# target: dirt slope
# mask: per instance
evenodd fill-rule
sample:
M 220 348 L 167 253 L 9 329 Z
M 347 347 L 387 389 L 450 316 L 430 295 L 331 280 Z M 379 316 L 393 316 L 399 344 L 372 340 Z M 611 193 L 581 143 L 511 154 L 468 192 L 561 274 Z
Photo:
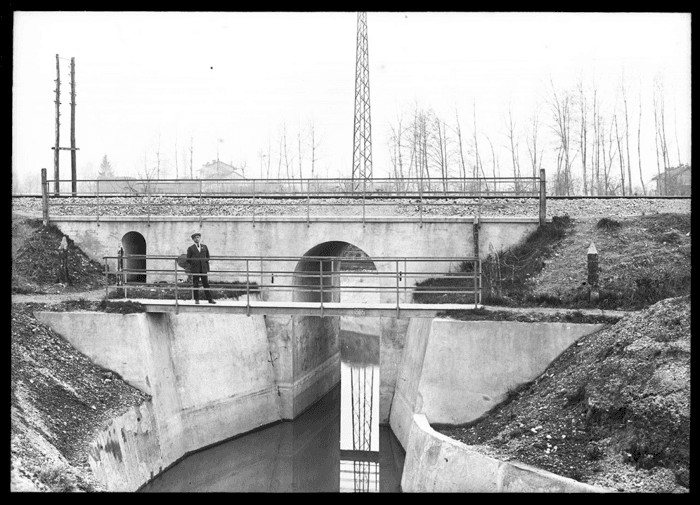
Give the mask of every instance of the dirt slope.
M 440 432 L 502 459 L 515 459 L 577 480 L 630 492 L 687 492 L 689 485 L 690 401 L 690 296 L 664 300 L 592 335 L 585 337 L 568 349 L 535 381 L 512 392 L 508 400 L 471 426 L 450 427 L 435 426 Z
M 89 491 L 100 490 L 87 464 L 87 446 L 104 423 L 146 400 L 146 395 L 122 381 L 120 377 L 95 365 L 60 336 L 33 317 L 34 304 L 12 304 L 11 361 L 11 490 Z

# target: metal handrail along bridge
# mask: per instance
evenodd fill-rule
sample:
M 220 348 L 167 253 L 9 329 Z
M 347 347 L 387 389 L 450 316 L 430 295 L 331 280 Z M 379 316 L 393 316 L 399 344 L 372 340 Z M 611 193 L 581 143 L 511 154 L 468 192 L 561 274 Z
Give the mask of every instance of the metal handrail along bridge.
M 130 255 L 124 257 L 126 268 L 109 272 L 108 262 L 120 259 L 116 256 L 104 256 L 105 295 L 107 299 L 121 299 L 140 302 L 147 312 L 215 311 L 244 314 L 281 314 L 327 316 L 381 316 L 434 317 L 438 312 L 475 309 L 481 304 L 481 261 L 475 257 L 397 258 L 356 258 L 345 256 L 277 256 L 263 257 L 241 256 L 211 256 L 212 270 L 208 275 L 210 290 L 216 298 L 216 305 L 209 305 L 202 295 L 202 305 L 196 305 L 192 299 L 193 291 L 185 256 Z M 146 268 L 128 267 L 139 262 L 150 266 Z
M 367 210 L 408 202 L 416 207 L 421 218 L 426 209 L 452 205 L 461 201 L 480 201 L 487 198 L 524 198 L 538 200 L 540 220 L 544 221 L 546 210 L 546 187 L 544 170 L 536 177 L 468 177 L 412 178 L 376 178 L 365 182 L 358 188 L 348 179 L 337 178 L 313 179 L 139 179 L 124 178 L 83 180 L 76 181 L 75 191 L 70 191 L 71 180 L 50 180 L 46 178 L 46 170 L 42 168 L 42 201 L 44 221 L 48 223 L 51 208 L 64 215 L 69 214 L 95 216 L 99 220 L 100 216 L 129 214 L 146 216 L 185 212 L 194 216 L 211 214 L 213 208 L 224 215 L 235 215 L 253 218 L 264 215 L 268 206 L 284 204 L 304 209 L 308 218 L 314 210 L 340 205 L 361 212 L 364 221 Z

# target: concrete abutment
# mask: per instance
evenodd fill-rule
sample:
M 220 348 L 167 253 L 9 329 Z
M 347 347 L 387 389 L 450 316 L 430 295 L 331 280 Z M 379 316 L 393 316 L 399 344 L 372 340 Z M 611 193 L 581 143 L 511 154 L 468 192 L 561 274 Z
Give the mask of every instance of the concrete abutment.
M 460 424 L 479 417 L 503 399 L 508 389 L 537 377 L 563 350 L 580 338 L 603 326 L 559 323 L 472 322 L 421 318 L 410 319 L 219 315 L 197 313 L 169 314 L 130 314 L 36 312 L 36 316 L 98 364 L 121 375 L 125 381 L 152 395 L 152 400 L 112 420 L 92 443 L 89 461 L 96 476 L 110 491 L 134 491 L 188 454 L 273 423 L 296 418 L 340 382 L 340 331 L 352 331 L 358 339 L 373 337 L 380 347 L 380 421 L 388 424 L 407 452 L 402 483 L 403 491 L 494 490 L 522 489 L 527 490 L 552 490 L 554 480 L 570 491 L 569 482 L 531 470 L 505 470 L 496 461 L 495 480 L 482 489 L 455 480 L 475 470 L 449 466 L 441 458 L 431 459 L 434 451 L 451 451 L 450 465 L 472 465 L 475 461 L 468 446 L 444 439 L 430 428 L 430 423 Z M 533 478 L 535 483 L 523 484 L 520 480 Z M 430 476 L 443 476 L 429 485 Z M 443 449 L 427 450 L 434 445 Z

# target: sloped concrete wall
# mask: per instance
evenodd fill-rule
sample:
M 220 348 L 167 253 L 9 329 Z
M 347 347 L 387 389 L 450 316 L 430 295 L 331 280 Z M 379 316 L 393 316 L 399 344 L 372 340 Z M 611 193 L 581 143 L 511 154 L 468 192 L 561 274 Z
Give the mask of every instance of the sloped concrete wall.
M 119 372 L 128 382 L 145 384 L 152 397 L 151 405 L 126 414 L 100 434 L 91 453 L 91 466 L 110 490 L 134 491 L 149 478 L 188 453 L 281 419 L 279 396 L 269 352 L 266 329 L 262 316 L 182 314 L 141 314 L 63 313 L 37 312 L 37 318 L 50 326 L 85 354 L 96 357 L 103 367 Z
M 36 312 L 35 315 L 40 322 L 48 325 L 70 342 L 72 346 L 88 357 L 96 364 L 119 374 L 127 383 L 148 394 L 152 394 L 151 387 L 148 376 L 147 353 L 146 346 L 148 332 L 145 314 L 127 314 L 123 315 L 94 312 Z
M 438 433 L 431 428 L 425 415 L 416 413 L 411 421 L 409 442 L 400 486 L 404 492 L 461 492 L 568 493 L 613 492 L 613 490 L 583 483 L 520 463 L 506 462 L 473 451 L 467 445 Z
M 459 424 L 477 419 L 504 399 L 508 390 L 538 377 L 554 359 L 579 338 L 600 329 L 605 325 L 557 323 L 532 323 L 485 321 L 459 321 L 438 318 L 422 321 L 414 319 L 410 322 L 396 385 L 396 392 L 390 416 L 390 426 L 404 447 L 408 446 L 408 434 L 413 414 L 424 413 L 430 423 Z

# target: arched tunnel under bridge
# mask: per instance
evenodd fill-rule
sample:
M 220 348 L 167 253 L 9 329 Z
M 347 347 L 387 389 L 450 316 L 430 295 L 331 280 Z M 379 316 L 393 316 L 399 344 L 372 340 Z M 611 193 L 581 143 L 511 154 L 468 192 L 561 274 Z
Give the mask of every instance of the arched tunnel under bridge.
M 308 250 L 296 266 L 293 281 L 295 287 L 293 301 L 298 302 L 336 302 L 345 301 L 355 300 L 364 302 L 379 301 L 379 293 L 371 291 L 371 286 L 357 284 L 366 283 L 367 278 L 377 274 L 377 267 L 364 251 L 347 242 L 337 241 L 328 241 L 320 244 Z M 340 271 L 344 272 L 342 284 L 340 275 Z
M 141 233 L 134 231 L 130 231 L 122 237 L 121 243 L 124 250 L 125 260 L 124 268 L 128 271 L 126 277 L 126 282 L 146 282 L 146 273 L 133 273 L 134 270 L 142 270 L 145 272 L 147 267 L 147 261 L 145 257 L 139 257 L 139 255 L 147 255 L 147 246 L 146 241 Z

